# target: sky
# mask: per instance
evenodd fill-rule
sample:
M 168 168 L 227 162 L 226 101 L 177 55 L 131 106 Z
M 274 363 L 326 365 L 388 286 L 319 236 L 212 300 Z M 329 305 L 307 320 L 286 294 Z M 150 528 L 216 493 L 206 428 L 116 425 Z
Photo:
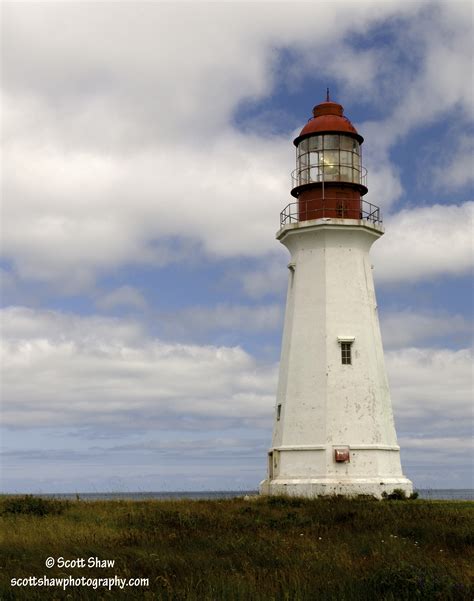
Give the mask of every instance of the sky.
M 1 261 L 2 341 L 2 492 L 108 492 L 206 490 L 253 490 L 264 477 L 271 437 L 287 279 L 288 251 L 275 239 L 280 212 L 292 199 L 290 174 L 295 166 L 294 138 L 311 116 L 312 107 L 325 99 L 326 86 L 365 139 L 362 152 L 368 172 L 368 201 L 382 208 L 386 233 L 371 250 L 386 362 L 404 473 L 419 488 L 472 488 L 472 278 L 473 148 L 472 6 L 471 2 L 334 1 L 328 2 L 168 2 L 5 2 L 1 5 L 2 257 Z

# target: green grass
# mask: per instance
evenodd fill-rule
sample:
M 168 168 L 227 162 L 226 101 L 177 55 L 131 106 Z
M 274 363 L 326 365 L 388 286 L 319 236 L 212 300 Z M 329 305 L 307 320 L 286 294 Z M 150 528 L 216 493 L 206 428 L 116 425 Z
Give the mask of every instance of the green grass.
M 312 500 L 284 498 L 161 501 L 63 501 L 29 498 L 1 497 L 0 507 L 3 554 L 0 576 L 0 600 L 119 599 L 215 601 L 237 600 L 254 601 L 280 600 L 395 601 L 424 599 L 445 601 L 472 600 L 474 596 L 473 579 L 473 502 L 411 500 L 407 501 L 331 498 Z M 10 578 L 33 576 L 68 576 L 100 578 L 117 576 L 122 578 L 149 577 L 149 587 L 120 589 L 60 588 L 11 588 Z M 49 557 L 68 559 L 96 557 L 116 560 L 115 568 L 45 568 L 45 559 Z

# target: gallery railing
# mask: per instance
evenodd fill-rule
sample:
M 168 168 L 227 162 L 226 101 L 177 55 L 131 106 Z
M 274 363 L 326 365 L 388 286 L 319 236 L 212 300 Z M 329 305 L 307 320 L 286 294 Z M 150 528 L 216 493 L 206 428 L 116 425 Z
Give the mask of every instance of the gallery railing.
M 351 219 L 356 219 L 369 221 L 375 225 L 382 225 L 382 220 L 380 208 L 362 199 L 354 205 L 354 201 L 348 202 L 347 198 L 342 199 L 334 198 L 329 198 L 325 206 L 324 200 L 317 200 L 313 199 L 305 201 L 299 201 L 293 202 L 287 205 L 280 214 L 280 225 L 282 226 L 298 222 L 326 218 Z

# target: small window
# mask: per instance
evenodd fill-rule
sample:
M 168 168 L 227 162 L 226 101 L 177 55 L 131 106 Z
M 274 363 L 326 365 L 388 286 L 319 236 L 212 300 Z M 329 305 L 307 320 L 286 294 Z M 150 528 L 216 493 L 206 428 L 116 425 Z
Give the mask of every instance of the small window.
M 340 163 L 341 167 L 352 167 L 352 153 L 345 151 L 341 151 L 340 154 Z
M 345 181 L 352 182 L 353 180 L 353 170 L 352 168 L 343 166 L 340 171 L 340 177 L 341 181 Z
M 309 183 L 310 172 L 309 168 L 302 168 L 299 173 L 299 180 L 298 185 Z
M 353 138 L 347 136 L 341 135 L 340 140 L 340 145 L 341 149 L 346 150 L 352 151 L 354 148 L 354 142 Z
M 339 149 L 339 135 L 325 135 L 324 138 L 324 148 L 327 149 Z
M 326 150 L 323 155 L 323 161 L 325 165 L 336 166 L 340 165 L 339 164 L 339 152 L 335 150 Z
M 351 352 L 351 348 L 352 344 L 351 342 L 341 342 L 341 356 L 342 364 L 348 365 L 347 364 L 352 364 Z
M 310 159 L 310 165 L 313 166 L 317 166 L 319 163 L 319 155 L 323 153 L 315 152 L 311 152 L 309 153 Z
M 281 404 L 278 404 L 277 407 L 277 421 L 279 421 L 281 416 Z
M 322 136 L 314 136 L 310 138 L 309 139 L 309 150 L 311 151 L 318 150 L 322 148 Z
M 298 150 L 300 155 L 304 153 L 308 152 L 308 138 L 302 140 L 298 146 Z
M 302 154 L 299 158 L 299 166 L 302 168 L 304 168 L 308 166 L 309 164 L 309 153 L 304 153 L 306 154 Z

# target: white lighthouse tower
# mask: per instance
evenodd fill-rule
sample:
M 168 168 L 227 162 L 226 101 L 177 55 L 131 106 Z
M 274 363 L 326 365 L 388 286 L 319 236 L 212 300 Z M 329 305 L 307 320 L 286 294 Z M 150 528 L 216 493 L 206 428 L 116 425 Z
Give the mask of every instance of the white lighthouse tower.
M 412 493 L 412 485 L 402 472 L 385 367 L 369 251 L 370 247 L 384 233 L 379 208 L 361 199 L 367 193 L 366 172 L 361 163 L 361 146 L 363 139 L 343 113 L 343 106 L 329 100 L 328 93 L 327 100 L 313 108 L 313 115 L 295 140 L 297 168 L 292 174 L 293 186 L 291 193 L 297 200 L 286 207 L 281 214 L 281 227 L 276 237 L 290 251 L 289 278 L 272 446 L 268 455 L 268 477 L 260 485 L 261 494 L 279 495 L 284 494 L 310 497 L 335 494 L 350 495 L 366 494 L 378 497 L 397 488 Z

